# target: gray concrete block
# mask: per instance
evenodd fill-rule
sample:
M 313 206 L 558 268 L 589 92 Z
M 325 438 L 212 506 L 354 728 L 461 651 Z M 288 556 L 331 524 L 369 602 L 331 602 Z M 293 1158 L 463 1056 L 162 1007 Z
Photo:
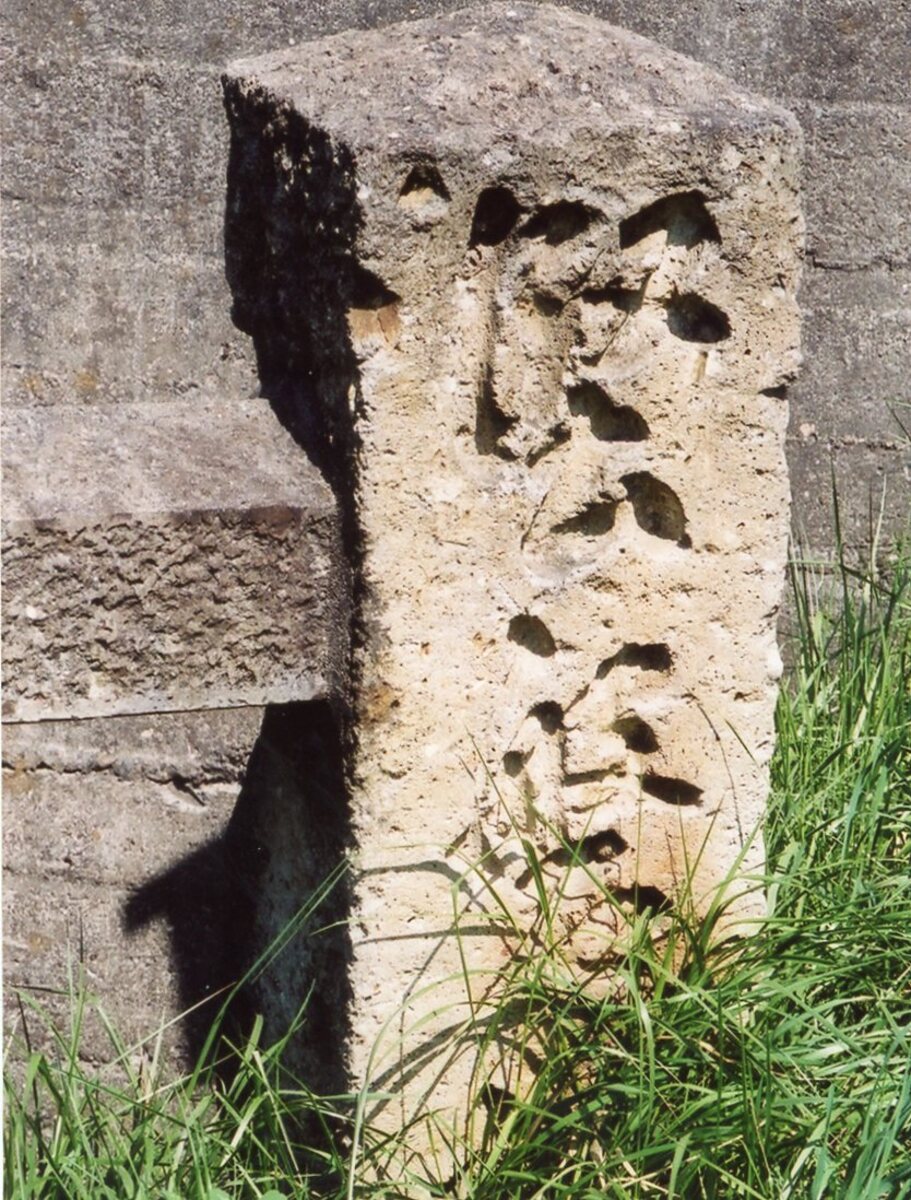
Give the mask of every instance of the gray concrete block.
M 123 781 L 151 781 L 196 789 L 224 783 L 236 784 L 241 778 L 265 712 L 263 708 L 238 708 L 114 717 L 6 724 L 3 742 L 3 766 L 17 777 L 32 772 L 52 772 L 90 776 L 95 772 Z
M 383 23 L 456 5 L 452 0 L 447 5 L 407 0 L 382 0 L 376 4 L 359 0 L 315 0 L 297 5 L 286 0 L 268 0 L 255 6 L 240 0 L 203 0 L 195 5 L 185 0 L 153 0 L 139 7 L 128 0 L 51 0 L 37 7 L 24 0 L 12 0 L 6 14 L 7 38 L 45 55 L 50 53 L 69 59 L 90 56 L 199 62 L 221 65 L 236 53 L 262 51 L 329 32 L 369 24 Z
M 685 6 L 662 0 L 595 0 L 585 8 L 718 68 L 742 84 L 785 101 L 803 97 L 821 100 L 852 99 L 890 103 L 896 101 L 896 82 L 911 75 L 911 7 L 906 0 L 809 0 L 798 5 L 786 0 L 702 0 Z
M 150 230 L 147 242 L 124 252 L 109 253 L 92 241 L 60 248 L 39 237 L 8 248 L 4 272 L 6 294 L 22 299 L 22 303 L 6 304 L 3 323 L 4 355 L 3 374 L 5 405 L 29 405 L 172 400 L 185 394 L 201 392 L 247 398 L 259 389 L 250 341 L 230 323 L 230 302 L 221 256 L 153 255 L 154 235 Z
M 863 445 L 830 445 L 821 441 L 792 442 L 788 445 L 794 508 L 794 539 L 800 552 L 825 562 L 832 561 L 836 543 L 834 491 L 840 516 L 842 542 L 850 556 L 864 558 L 876 532 L 880 531 L 879 548 L 885 548 L 891 538 L 908 534 L 911 490 L 911 443 L 885 449 Z
M 235 405 L 197 398 L 182 404 L 13 409 L 6 414 L 4 443 L 5 719 L 29 720 L 303 700 L 325 692 L 333 658 L 344 640 L 347 612 L 339 564 L 336 510 L 329 488 L 262 401 Z
M 892 444 L 903 437 L 896 415 L 911 426 L 911 381 L 907 367 L 911 359 L 911 270 L 879 267 L 850 271 L 837 271 L 807 268 L 801 290 L 801 305 L 805 321 L 803 366 L 791 397 L 791 429 L 793 436 Z
M 266 709 L 221 710 L 9 725 L 4 729 L 4 914 L 7 1029 L 14 1034 L 20 1020 L 17 988 L 47 1004 L 57 1022 L 67 1023 L 69 978 L 82 970 L 87 985 L 128 1042 L 152 1036 L 165 1020 L 173 1023 L 164 1044 L 171 1069 L 194 1060 L 227 987 L 238 981 L 338 858 L 331 831 L 341 812 L 335 760 L 319 733 L 329 706 L 297 704 Z M 243 1022 L 246 1005 L 296 1007 L 303 992 L 283 996 L 273 988 L 274 972 L 255 995 L 248 992 L 233 1016 Z M 81 1057 L 99 1065 L 111 1060 L 111 1045 L 99 1020 L 90 1018 Z M 34 1045 L 48 1044 L 38 1021 L 29 1025 Z M 293 952 L 297 970 L 309 959 L 299 938 Z M 315 876 L 300 886 L 304 863 L 311 866 Z M 324 908 L 318 924 L 330 922 Z
M 150 273 L 158 261 L 166 264 L 173 280 L 179 285 L 181 268 L 187 276 L 194 271 L 224 275 L 223 215 L 220 190 L 205 207 L 189 205 L 179 208 L 153 204 L 136 206 L 46 204 L 10 199 L 4 206 L 4 230 L 8 243 L 6 256 L 7 264 L 25 263 L 33 274 L 81 258 L 80 269 L 84 270 L 92 252 L 112 277 L 131 270 Z M 205 287 L 213 286 L 206 277 Z
M 71 883 L 137 887 L 222 832 L 231 814 L 263 718 L 262 708 L 96 719 L 7 724 L 3 733 L 4 863 L 15 874 L 52 878 Z
M 813 97 L 822 101 L 851 100 L 889 104 L 902 100 L 896 84 L 911 74 L 911 7 L 906 0 L 808 0 L 798 6 L 785 1 L 779 5 L 780 22 L 772 5 L 758 4 L 752 7 L 767 11 L 770 67 L 768 79 L 778 95 Z M 735 28 L 742 5 L 732 0 L 727 5 L 731 29 Z
M 177 983 L 171 966 L 167 930 L 163 924 L 145 926 L 126 939 L 123 929 L 123 910 L 130 897 L 127 888 L 5 870 L 4 883 L 4 998 L 6 1037 L 14 1043 L 23 1039 L 23 1011 L 32 1045 L 38 1047 L 53 1043 L 46 1023 L 29 1008 L 29 1001 L 38 1004 L 51 1022 L 64 1031 L 68 1026 L 72 1009 L 69 985 L 81 980 L 128 1044 L 149 1037 L 173 1016 L 180 1003 Z M 116 1056 L 111 1040 L 98 1016 L 90 1011 L 80 1043 L 80 1057 L 89 1063 L 106 1064 Z M 174 1025 L 165 1041 L 165 1061 L 177 1066 L 180 1053 L 180 1028 Z M 16 997 L 20 990 L 25 999 L 21 1009 Z
M 810 260 L 822 265 L 847 268 L 882 263 L 891 267 L 911 266 L 911 108 L 897 104 L 857 104 L 836 103 L 825 105 L 800 105 L 795 109 L 804 129 L 806 150 L 805 181 L 808 253 Z
M 128 63 L 46 64 L 38 70 L 24 62 L 7 82 L 6 240 L 5 291 L 22 302 L 5 305 L 3 328 L 6 401 L 43 402 L 73 399 L 146 399 L 201 386 L 219 386 L 242 396 L 254 389 L 244 342 L 230 322 L 230 298 L 224 280 L 222 232 L 226 143 L 217 73 Z
M 136 206 L 148 198 L 158 206 L 189 210 L 204 205 L 218 206 L 223 188 L 225 139 L 219 124 L 220 96 L 216 71 L 185 66 L 90 60 L 68 65 L 51 60 L 41 66 L 19 59 L 4 86 L 5 102 L 4 123 L 10 148 L 4 170 L 8 193 L 36 204 Z
M 113 772 L 96 769 L 87 771 L 13 770 L 4 771 L 4 861 L 15 874 L 101 885 L 136 886 L 220 833 L 237 798 L 237 781 L 188 783 L 177 773 L 167 782 L 118 778 Z

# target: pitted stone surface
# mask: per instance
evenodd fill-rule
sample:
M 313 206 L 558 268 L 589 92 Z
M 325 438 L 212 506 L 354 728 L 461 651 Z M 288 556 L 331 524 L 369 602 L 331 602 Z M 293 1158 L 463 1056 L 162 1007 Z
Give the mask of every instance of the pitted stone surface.
M 335 645 L 347 621 L 338 560 L 336 507 L 329 488 L 262 400 L 235 404 L 196 400 L 176 405 L 98 406 L 89 410 L 13 409 L 4 419 L 4 719 L 35 720 L 303 700 L 326 692 Z
M 296 380 L 300 416 L 321 414 L 323 440 L 354 496 L 359 594 L 349 778 L 358 869 L 353 936 L 351 1066 L 357 1080 L 402 1089 L 396 1120 L 418 1102 L 433 1071 L 432 1037 L 458 1020 L 462 962 L 482 974 L 501 965 L 512 944 L 495 917 L 494 890 L 522 925 L 534 924 L 539 902 L 524 843 L 531 843 L 554 888 L 563 887 L 557 927 L 570 962 L 605 971 L 616 948 L 616 913 L 592 879 L 629 906 L 680 903 L 688 871 L 697 910 L 740 859 L 743 873 L 757 868 L 780 663 L 774 633 L 789 525 L 783 387 L 798 366 L 799 134 L 790 116 L 690 62 L 578 13 L 523 5 L 494 5 L 380 32 L 347 34 L 233 66 L 225 86 L 233 136 L 227 231 L 228 268 L 238 321 L 254 337 L 268 380 Z M 459 944 L 453 934 L 453 884 L 472 929 Z M 457 1105 L 469 1066 L 443 1072 Z M 740 896 L 739 912 L 756 911 L 756 894 Z

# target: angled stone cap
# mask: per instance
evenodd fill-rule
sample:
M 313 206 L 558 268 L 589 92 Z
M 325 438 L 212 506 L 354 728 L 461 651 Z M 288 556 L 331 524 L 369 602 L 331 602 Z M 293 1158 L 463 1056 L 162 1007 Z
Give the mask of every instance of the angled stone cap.
M 798 123 L 789 112 L 739 88 L 724 76 L 637 35 L 571 9 L 542 4 L 496 3 L 467 7 L 445 15 L 368 31 L 351 31 L 229 64 L 228 77 L 256 82 L 329 133 L 339 133 L 353 150 L 469 148 L 480 156 L 515 139 L 535 145 L 562 145 L 581 133 L 611 134 L 629 128 L 647 128 L 660 136 L 664 122 L 684 121 L 696 128 L 778 122 L 797 137 Z

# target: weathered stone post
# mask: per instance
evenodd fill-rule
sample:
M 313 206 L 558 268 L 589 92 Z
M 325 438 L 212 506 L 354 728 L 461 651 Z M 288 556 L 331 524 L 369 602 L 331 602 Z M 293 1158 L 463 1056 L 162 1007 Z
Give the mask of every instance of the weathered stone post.
M 463 965 L 482 974 L 501 965 L 511 949 L 491 889 L 529 927 L 539 906 L 523 838 L 563 889 L 556 915 L 569 959 L 592 971 L 610 960 L 618 902 L 639 907 L 692 903 L 700 911 L 738 861 L 741 876 L 758 869 L 779 662 L 775 633 L 788 530 L 784 387 L 798 364 L 799 134 L 792 118 L 692 62 L 584 15 L 543 6 L 494 4 L 373 32 L 353 32 L 233 65 L 225 84 L 233 137 L 227 237 L 236 318 L 256 339 L 265 389 L 325 468 L 342 506 L 356 602 L 350 681 L 347 775 L 356 858 L 350 1062 L 355 1080 L 401 1090 L 395 1116 L 412 1111 L 439 1075 L 456 1103 L 469 1069 L 449 1062 L 450 1031 L 465 1017 Z M 755 912 L 758 893 L 744 890 L 734 907 Z

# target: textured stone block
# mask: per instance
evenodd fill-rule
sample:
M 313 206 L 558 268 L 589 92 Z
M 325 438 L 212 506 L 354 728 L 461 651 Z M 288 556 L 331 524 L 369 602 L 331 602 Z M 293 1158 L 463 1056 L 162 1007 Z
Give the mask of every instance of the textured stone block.
M 29 720 L 305 700 L 325 691 L 336 642 L 343 646 L 347 606 L 339 568 L 336 509 L 330 490 L 263 401 L 232 405 L 199 399 L 175 405 L 100 405 L 87 409 L 38 408 L 9 410 L 4 420 L 4 719 Z
M 348 775 L 357 852 L 349 1061 L 356 1079 L 403 1089 L 395 1120 L 414 1105 L 437 1068 L 457 1104 L 469 1066 L 434 1063 L 433 1039 L 459 1021 L 461 953 L 483 977 L 510 951 L 491 898 L 495 889 L 522 925 L 533 926 L 539 905 L 522 840 L 532 843 L 556 889 L 575 845 L 580 863 L 558 915 L 566 955 L 585 969 L 606 967 L 615 948 L 616 915 L 592 879 L 629 905 L 678 903 L 689 871 L 697 910 L 743 854 L 742 871 L 757 868 L 780 663 L 774 633 L 789 529 L 783 386 L 797 367 L 798 130 L 788 114 L 661 48 L 566 9 L 491 5 L 382 32 L 349 34 L 233 65 L 225 87 L 233 135 L 225 245 L 237 320 L 255 339 L 267 394 L 274 388 L 323 422 L 313 434 L 355 498 L 347 515 L 355 535 L 358 600 Z M 453 897 L 474 931 L 458 943 L 453 931 Z

